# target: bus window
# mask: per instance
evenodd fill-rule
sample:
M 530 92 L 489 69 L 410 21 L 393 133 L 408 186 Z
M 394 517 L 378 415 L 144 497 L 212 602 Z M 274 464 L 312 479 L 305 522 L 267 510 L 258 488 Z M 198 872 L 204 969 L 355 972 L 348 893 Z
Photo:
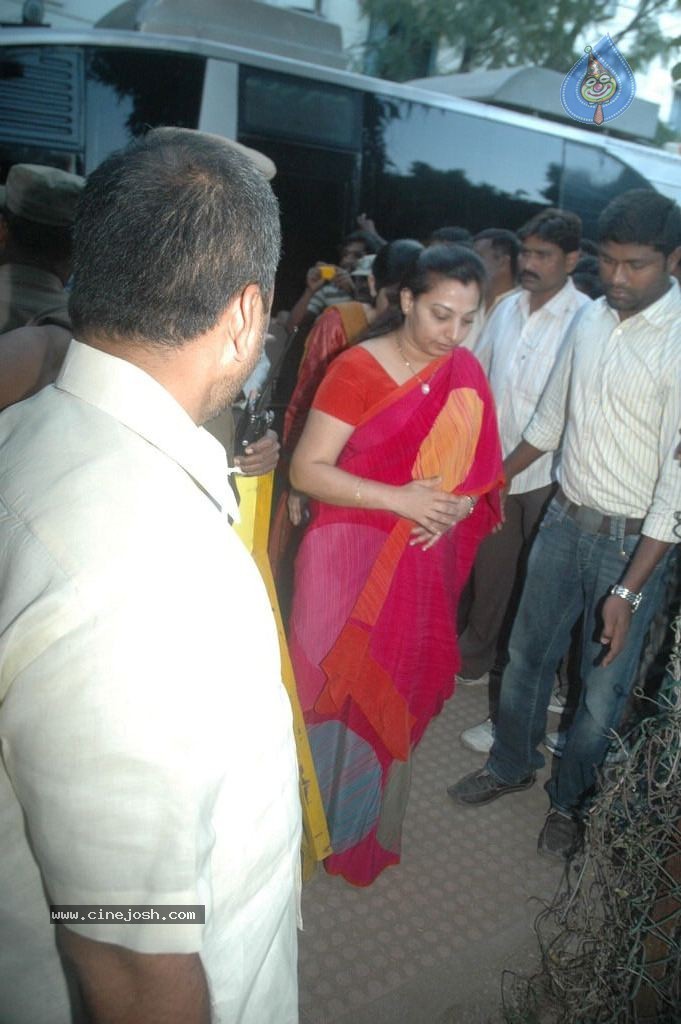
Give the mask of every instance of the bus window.
M 242 66 L 239 89 L 239 124 L 241 133 L 249 135 L 283 138 L 314 145 L 347 150 L 359 150 L 361 145 L 362 104 L 360 92 L 310 79 L 299 78 Z
M 517 228 L 542 206 L 557 204 L 563 160 L 563 144 L 560 139 L 509 124 L 403 100 L 369 96 L 366 118 L 366 161 L 370 172 L 365 182 L 364 205 L 373 210 L 376 223 L 387 237 L 424 237 L 435 228 L 446 224 L 463 226 L 475 231 L 488 227 Z
M 596 238 L 598 216 L 611 199 L 628 189 L 652 187 L 645 179 L 619 160 L 597 148 L 567 141 L 561 206 L 579 212 L 582 219 L 584 236 L 592 239 Z
M 192 128 L 198 127 L 205 65 L 205 60 L 198 56 L 137 50 L 114 50 L 95 48 L 88 50 L 86 66 L 86 129 L 88 142 L 87 171 L 91 171 L 108 155 L 151 127 L 170 125 Z

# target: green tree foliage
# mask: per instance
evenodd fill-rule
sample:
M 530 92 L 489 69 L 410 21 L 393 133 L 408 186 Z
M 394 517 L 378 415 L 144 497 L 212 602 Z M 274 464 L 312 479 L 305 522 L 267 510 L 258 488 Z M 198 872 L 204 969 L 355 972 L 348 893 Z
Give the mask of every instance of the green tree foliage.
M 564 72 L 583 54 L 577 43 L 590 33 L 599 38 L 610 22 L 617 7 L 616 0 L 550 0 L 545 4 L 530 0 L 362 0 L 363 11 L 371 18 L 372 31 L 365 50 L 369 70 L 383 77 L 401 81 L 425 75 L 432 70 L 430 58 L 438 46 L 451 47 L 454 57 L 447 72 L 463 72 L 475 69 L 532 64 Z M 628 9 L 628 19 L 613 37 L 634 71 L 641 68 L 658 56 L 669 58 L 678 50 L 681 39 L 675 31 L 671 37 L 663 30 L 659 17 L 664 14 L 681 15 L 681 0 L 635 0 Z

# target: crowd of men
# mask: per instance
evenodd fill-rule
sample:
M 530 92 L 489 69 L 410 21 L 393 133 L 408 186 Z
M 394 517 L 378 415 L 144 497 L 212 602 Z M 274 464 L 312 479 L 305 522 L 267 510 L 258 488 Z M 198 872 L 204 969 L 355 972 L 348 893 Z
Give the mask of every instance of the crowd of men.
M 19 165 L 7 176 L 0 221 L 0 473 L 0 1004 L 10 1024 L 61 1024 L 71 1021 L 291 1024 L 297 1020 L 296 957 L 300 813 L 290 708 L 280 680 L 278 642 L 262 581 L 228 523 L 237 516 L 224 449 L 201 426 L 230 406 L 261 356 L 279 255 L 279 211 L 264 170 L 220 139 L 180 129 L 162 129 L 107 159 L 86 181 L 56 169 Z M 681 295 L 674 274 L 681 256 L 681 210 L 657 192 L 638 190 L 615 197 L 598 222 L 600 288 L 589 263 L 578 217 L 564 210 L 542 210 L 517 232 L 490 226 L 471 239 L 460 229 L 443 229 L 434 240 L 471 243 L 486 264 L 489 285 L 469 344 L 487 372 L 497 405 L 507 484 L 502 527 L 482 544 L 462 609 L 460 685 L 490 684 L 490 719 L 464 732 L 464 743 L 490 755 L 484 766 L 449 787 L 454 800 L 472 807 L 534 785 L 558 666 L 577 640 L 579 689 L 558 768 L 549 783 L 550 809 L 538 839 L 541 852 L 569 858 L 578 847 L 598 774 L 626 706 L 650 622 L 664 600 L 665 580 L 679 537 L 681 474 L 677 448 L 681 416 Z M 348 239 L 332 276 L 312 267 L 289 323 L 292 328 L 356 293 L 382 240 L 367 219 Z M 268 471 L 276 460 L 277 440 L 264 439 L 251 449 L 250 472 Z M 169 914 L 189 908 L 199 916 L 171 925 Z M 111 907 L 125 916 L 101 917 Z

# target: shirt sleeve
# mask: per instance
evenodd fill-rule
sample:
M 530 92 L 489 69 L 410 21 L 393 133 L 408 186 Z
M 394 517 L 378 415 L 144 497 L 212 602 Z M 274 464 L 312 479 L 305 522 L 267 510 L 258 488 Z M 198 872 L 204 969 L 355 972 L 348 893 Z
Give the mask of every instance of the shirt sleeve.
M 656 540 L 671 543 L 678 543 L 681 539 L 681 464 L 674 456 L 679 440 L 679 431 L 681 427 L 681 389 L 676 378 L 667 391 L 663 406 L 661 422 L 659 452 L 661 469 L 654 492 L 652 502 L 642 528 L 643 534 Z
M 359 365 L 367 355 L 360 349 L 353 349 L 340 355 L 331 363 L 315 395 L 312 407 L 353 426 L 357 425 L 367 408 L 367 395 L 366 378 L 362 373 Z

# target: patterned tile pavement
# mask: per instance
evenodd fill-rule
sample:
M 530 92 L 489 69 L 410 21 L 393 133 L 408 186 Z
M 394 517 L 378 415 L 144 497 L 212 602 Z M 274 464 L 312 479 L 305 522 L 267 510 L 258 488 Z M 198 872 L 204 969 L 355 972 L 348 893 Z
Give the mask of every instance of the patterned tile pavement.
M 476 809 L 459 806 L 446 795 L 446 786 L 483 763 L 485 757 L 466 750 L 459 742 L 459 732 L 485 718 L 487 708 L 486 688 L 461 688 L 430 727 L 416 753 L 410 802 L 404 829 L 402 863 L 386 871 L 369 889 L 356 889 L 320 869 L 303 890 L 304 930 L 300 937 L 300 1024 L 497 1024 L 501 1019 L 501 977 L 506 968 L 530 974 L 537 962 L 537 946 L 532 927 L 542 900 L 550 899 L 559 884 L 563 865 L 536 853 L 536 840 L 549 804 L 543 788 L 550 766 L 544 768 L 535 787 Z M 557 717 L 550 716 L 550 727 L 556 728 Z

